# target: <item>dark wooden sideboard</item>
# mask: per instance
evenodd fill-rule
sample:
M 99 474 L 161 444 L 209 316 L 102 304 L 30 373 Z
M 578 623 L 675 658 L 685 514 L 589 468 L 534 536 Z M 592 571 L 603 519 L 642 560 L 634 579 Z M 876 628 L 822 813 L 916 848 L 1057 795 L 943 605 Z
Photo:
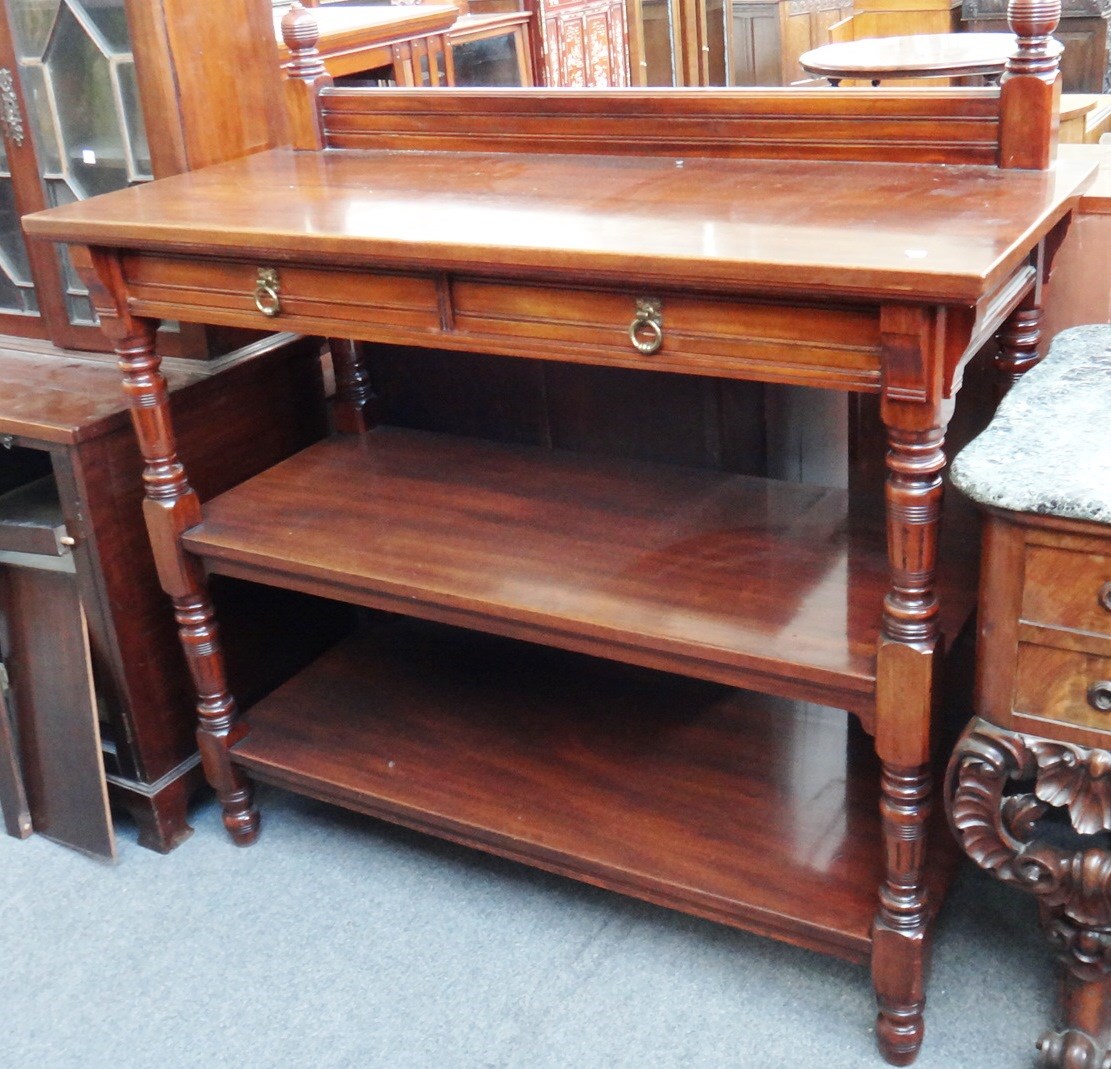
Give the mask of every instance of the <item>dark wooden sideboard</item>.
M 191 686 L 157 575 L 142 518 L 141 457 L 135 443 L 114 360 L 107 354 L 64 353 L 30 341 L 17 348 L 13 338 L 0 354 L 0 491 L 53 475 L 74 560 L 76 582 L 89 629 L 92 666 L 66 666 L 69 671 L 94 671 L 99 697 L 104 769 L 111 799 L 134 816 L 142 845 L 165 852 L 189 834 L 186 805 L 201 779 L 193 728 L 188 716 Z M 269 336 L 244 351 L 216 361 L 167 360 L 167 375 L 182 448 L 202 496 L 212 496 L 324 436 L 326 422 L 317 343 L 283 335 Z M 282 667 L 244 649 L 238 673 L 240 684 L 259 692 L 282 678 Z M 255 616 L 255 624 L 292 619 L 293 608 L 258 604 L 242 590 L 234 606 L 238 615 Z M 26 752 L 28 768 L 67 757 Z M 56 800 L 33 790 L 32 803 L 40 796 L 44 818 Z M 36 725 L 24 719 L 23 743 L 31 747 Z M 322 632 L 343 626 L 317 618 L 312 621 Z M 266 626 L 269 643 L 277 641 L 276 627 Z M 307 640 L 293 637 L 285 655 Z M 30 718 L 32 702 L 15 714 Z M 221 417 L 229 410 L 237 412 L 234 420 Z
M 291 51 L 294 150 L 276 150 L 26 219 L 31 234 L 89 246 L 103 327 L 114 340 L 146 465 L 146 514 L 159 570 L 197 687 L 201 755 L 235 841 L 251 843 L 260 829 L 249 781 L 254 777 L 641 897 L 862 962 L 870 959 L 880 1010 L 876 1036 L 887 1059 L 905 1065 L 921 1045 L 928 934 L 945 875 L 924 860 L 931 801 L 932 715 L 945 652 L 976 598 L 969 538 L 939 539 L 944 433 L 967 360 L 999 331 L 1001 372 L 1013 376 L 1036 358 L 1042 284 L 1091 166 L 1066 162 L 1049 171 L 1058 80 L 1047 40 L 1053 11 L 1017 22 L 1026 49 L 1001 90 L 629 92 L 331 89 L 316 56 Z M 879 395 L 889 454 L 883 500 L 735 475 L 375 425 L 375 345 L 383 344 L 827 388 Z M 152 337 L 161 317 L 231 326 L 273 324 L 334 339 L 338 433 L 201 506 L 182 463 Z M 229 687 L 206 572 L 318 595 L 376 610 L 373 622 L 241 717 Z M 875 757 L 852 745 L 849 716 L 875 737 Z M 796 754 L 816 754 L 800 784 Z

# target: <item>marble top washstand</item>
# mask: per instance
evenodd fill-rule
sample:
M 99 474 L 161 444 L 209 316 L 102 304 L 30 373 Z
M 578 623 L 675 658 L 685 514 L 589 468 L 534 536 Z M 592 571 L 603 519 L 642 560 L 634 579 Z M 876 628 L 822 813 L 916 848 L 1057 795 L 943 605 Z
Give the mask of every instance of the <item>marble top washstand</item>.
M 990 426 L 959 454 L 952 467 L 952 484 L 983 506 L 1111 525 L 1111 325 L 1088 325 L 1065 330 L 1055 338 L 1044 361 L 1025 374 L 1003 400 Z

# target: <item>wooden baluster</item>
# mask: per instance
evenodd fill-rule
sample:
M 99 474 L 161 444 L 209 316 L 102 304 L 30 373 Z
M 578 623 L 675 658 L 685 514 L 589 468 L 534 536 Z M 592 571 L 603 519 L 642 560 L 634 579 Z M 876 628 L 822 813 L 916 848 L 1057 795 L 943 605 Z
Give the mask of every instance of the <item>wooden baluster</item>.
M 346 433 L 362 433 L 377 423 L 377 398 L 374 392 L 369 372 L 365 346 L 349 339 L 331 338 L 327 340 L 331 351 L 336 380 L 336 398 L 334 410 L 334 419 L 337 430 Z
M 924 977 L 929 953 L 928 926 L 929 909 L 924 876 L 927 820 L 931 809 L 932 783 L 930 768 L 935 677 L 942 647 L 935 585 L 938 525 L 941 511 L 944 431 L 953 405 L 940 399 L 942 348 L 930 310 L 894 309 L 884 311 L 885 379 L 881 410 L 888 437 L 885 490 L 891 587 L 885 599 L 877 657 L 876 748 L 882 762 L 881 805 L 886 871 L 873 930 L 873 981 L 878 1002 L 877 1041 L 886 1060 L 900 1066 L 913 1061 L 924 1037 Z
M 113 341 L 134 426 L 145 465 L 143 511 L 160 581 L 172 601 L 180 638 L 198 697 L 198 745 L 206 775 L 223 807 L 223 820 L 234 841 L 244 845 L 256 840 L 260 817 L 253 805 L 251 785 L 242 770 L 232 765 L 227 751 L 246 733 L 227 685 L 224 658 L 201 563 L 181 547 L 181 534 L 201 521 L 200 502 L 177 455 L 166 384 L 154 346 L 157 321 L 133 317 L 127 310 L 125 288 L 116 258 L 94 251 L 93 262 L 99 284 L 89 285 L 105 333 Z
M 1035 288 L 1010 315 L 996 335 L 998 347 L 994 360 L 999 382 L 999 394 L 1003 395 L 1031 368 L 1041 360 L 1039 353 L 1043 315 Z
M 1008 24 L 1018 38 L 1016 52 L 1009 58 L 1001 80 L 1000 166 L 1007 168 L 1047 169 L 1056 155 L 1061 90 L 1058 51 L 1050 39 L 1060 20 L 1061 0 L 1008 0 Z
M 333 84 L 317 49 L 320 35 L 319 26 L 314 15 L 296 1 L 282 19 L 281 25 L 283 40 L 292 57 L 285 65 L 285 88 L 288 114 L 290 119 L 292 146 L 297 149 L 316 150 L 324 147 L 322 128 L 319 115 L 318 94 L 320 90 Z

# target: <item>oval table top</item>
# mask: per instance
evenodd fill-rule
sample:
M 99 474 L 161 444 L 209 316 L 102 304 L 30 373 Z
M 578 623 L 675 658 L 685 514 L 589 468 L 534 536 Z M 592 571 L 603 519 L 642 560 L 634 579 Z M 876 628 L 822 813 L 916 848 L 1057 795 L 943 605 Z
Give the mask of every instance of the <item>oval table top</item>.
M 835 83 L 843 78 L 869 79 L 875 82 L 887 78 L 949 77 L 975 75 L 991 78 L 1001 74 L 1008 58 L 1015 49 L 1016 36 L 1009 33 L 944 33 L 861 39 L 821 46 L 803 54 L 798 62 L 806 71 L 826 77 Z M 1052 41 L 1052 45 L 1061 50 L 1060 42 Z

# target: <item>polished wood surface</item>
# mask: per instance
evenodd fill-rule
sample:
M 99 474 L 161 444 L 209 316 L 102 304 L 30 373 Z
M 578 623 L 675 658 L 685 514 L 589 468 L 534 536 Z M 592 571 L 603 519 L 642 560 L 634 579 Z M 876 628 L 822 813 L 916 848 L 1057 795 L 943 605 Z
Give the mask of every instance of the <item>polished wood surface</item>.
M 804 70 L 827 78 L 835 85 L 842 79 L 867 79 L 875 81 L 898 78 L 977 76 L 996 78 L 1002 74 L 1008 57 L 1014 51 L 1015 39 L 1012 34 L 914 34 L 906 36 L 862 38 L 825 45 L 803 54 L 798 61 Z
M 1050 167 L 1059 84 L 1048 36 L 1056 19 L 1052 5 L 1016 6 L 1013 26 L 1024 42 L 1001 89 L 912 94 L 840 91 L 588 94 L 334 89 L 320 64 L 290 65 L 296 152 L 276 152 L 27 221 L 35 233 L 90 244 L 102 326 L 114 343 L 146 467 L 145 512 L 159 570 L 197 690 L 198 744 L 232 839 L 245 846 L 260 833 L 250 774 L 235 755 L 250 751 L 251 724 L 239 715 L 204 567 L 230 568 L 192 532 L 222 508 L 201 502 L 180 447 L 153 340 L 159 316 L 243 326 L 262 321 L 332 337 L 339 413 L 364 466 L 375 466 L 375 347 L 351 340 L 589 364 L 770 381 L 795 381 L 878 394 L 884 439 L 885 578 L 863 582 L 877 597 L 861 631 L 852 578 L 806 594 L 825 614 L 843 589 L 850 607 L 808 651 L 816 627 L 793 635 L 783 598 L 802 595 L 788 521 L 751 484 L 733 522 L 745 546 L 731 565 L 752 575 L 755 552 L 781 573 L 776 593 L 749 599 L 730 626 L 755 645 L 777 630 L 779 651 L 763 651 L 744 668 L 769 671 L 760 688 L 797 698 L 793 664 L 820 678 L 823 649 L 847 650 L 874 625 L 874 696 L 869 702 L 878 758 L 882 861 L 870 942 L 879 1049 L 895 1065 L 912 1061 L 924 1037 L 925 977 L 934 902 L 926 850 L 932 795 L 933 717 L 946 664 L 940 537 L 946 430 L 966 362 L 997 331 L 999 373 L 1014 377 L 1037 358 L 1043 283 L 1090 167 Z M 694 503 L 666 469 L 626 470 L 625 483 L 543 448 L 503 464 L 521 486 L 489 485 L 489 466 L 464 459 L 480 447 L 439 437 L 422 464 L 396 470 L 375 489 L 403 500 L 362 496 L 353 478 L 339 501 L 329 483 L 349 469 L 324 463 L 313 491 L 335 503 L 330 514 L 309 506 L 307 487 L 270 472 L 225 497 L 232 558 L 256 535 L 268 541 L 254 574 L 279 586 L 321 589 L 358 605 L 395 583 L 392 609 L 411 616 L 462 610 L 469 628 L 517 632 L 523 619 L 541 644 L 601 643 L 600 652 L 641 663 L 683 647 L 666 618 L 720 605 L 714 507 Z M 286 770 L 282 782 L 322 791 L 344 756 L 303 752 L 313 771 Z M 622 552 L 629 530 L 649 539 L 657 552 L 642 575 Z M 526 559 L 524 595 L 497 583 L 505 556 Z M 234 504 L 258 499 L 297 539 L 270 530 Z M 349 779 L 336 800 L 372 810 L 376 789 Z M 526 560 L 553 551 L 548 529 L 559 533 L 560 575 Z M 359 539 L 381 546 L 384 567 L 358 559 Z M 816 560 L 836 560 L 842 529 L 835 524 Z M 827 670 L 825 697 L 862 677 Z M 597 563 L 598 590 L 576 589 L 575 576 Z M 687 653 L 729 652 L 705 632 Z M 869 511 L 850 511 L 848 545 Z M 640 518 L 637 493 L 665 519 Z M 698 552 L 667 552 L 688 534 Z M 288 489 L 301 496 L 287 515 L 282 499 Z M 607 634 L 605 614 L 628 599 Z M 303 457 L 335 456 L 332 443 Z M 652 579 L 673 601 L 656 600 Z M 491 792 L 480 772 L 473 791 Z M 333 518 L 345 545 L 326 531 Z
M 875 757 L 867 740 L 837 711 L 448 629 L 403 623 L 380 626 L 341 645 L 249 712 L 250 732 L 232 754 L 253 776 L 595 883 L 858 961 L 868 960 L 875 888 L 881 875 Z
M 857 163 L 853 183 L 837 181 L 843 166 L 837 162 L 525 154 L 511 160 L 486 152 L 350 152 L 315 154 L 278 149 L 222 165 L 24 218 L 26 230 L 39 237 L 186 254 L 202 243 L 209 258 L 223 251 L 240 261 L 271 257 L 332 266 L 398 267 L 409 272 L 445 270 L 578 281 L 593 278 L 686 288 L 889 297 L 974 303 L 1001 284 L 1027 257 L 1029 246 L 1060 220 L 1095 168 L 1072 159 L 1047 172 Z M 248 291 L 227 293 L 224 310 L 210 299 L 203 312 L 169 296 L 140 310 L 239 325 L 309 327 L 296 314 L 268 320 L 254 309 L 252 272 Z M 471 121 L 487 128 L 486 141 L 526 139 L 530 129 L 498 135 L 506 109 L 493 107 Z M 410 91 L 409 105 L 435 107 L 450 93 Z M 395 135 L 393 147 L 407 149 L 438 134 Z M 736 189 L 757 189 L 761 196 L 735 199 Z M 450 94 L 458 106 L 469 106 L 466 90 Z M 450 333 L 426 324 L 421 337 Z M 976 125 L 963 122 L 963 138 L 975 137 Z M 922 139 L 931 137 L 932 124 L 922 123 Z M 430 296 L 427 309 L 438 317 L 438 306 Z M 729 136 L 728 118 L 715 137 Z M 820 103 L 811 124 L 821 126 Z M 984 137 L 994 128 L 985 114 Z M 934 195 L 944 181 L 947 196 Z
M 382 428 L 364 437 L 338 437 L 319 444 L 208 504 L 203 523 L 183 537 L 186 548 L 204 557 L 214 571 L 521 637 L 738 685 L 775 686 L 776 692 L 855 710 L 871 726 L 879 611 L 888 580 L 883 520 L 877 502 L 851 513 L 845 492 L 668 466 L 616 461 Z M 975 554 L 960 552 L 956 535 L 943 597 L 951 637 L 967 618 L 975 585 Z

